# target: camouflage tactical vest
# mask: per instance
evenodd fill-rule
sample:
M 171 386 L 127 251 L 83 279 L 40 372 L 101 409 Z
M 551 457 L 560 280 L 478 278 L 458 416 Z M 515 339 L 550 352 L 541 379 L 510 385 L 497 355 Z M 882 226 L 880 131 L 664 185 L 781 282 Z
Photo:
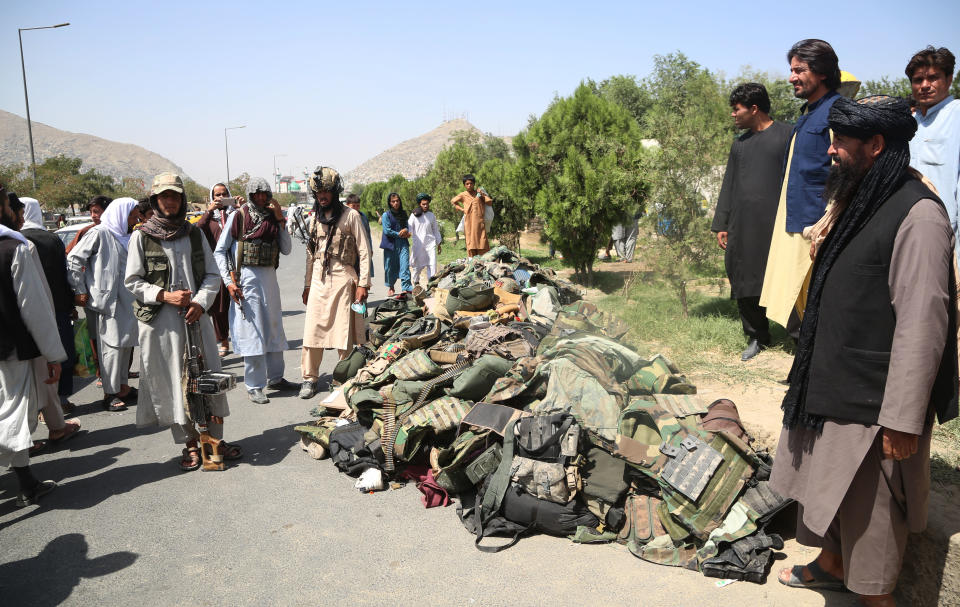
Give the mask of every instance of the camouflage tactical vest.
M 170 262 L 159 240 L 144 233 L 143 238 L 144 259 L 145 269 L 144 280 L 150 284 L 161 287 L 165 291 L 170 289 Z M 199 288 L 206 273 L 205 257 L 202 243 L 203 233 L 192 224 L 188 233 L 191 247 L 191 264 L 195 285 Z M 148 303 L 135 300 L 134 305 L 134 312 L 139 321 L 149 323 L 153 321 L 164 304 L 157 302 Z
M 261 239 L 245 240 L 242 236 L 237 239 L 236 254 L 236 267 L 249 266 L 267 266 L 278 267 L 280 254 L 279 241 L 265 242 Z M 247 213 L 245 204 L 239 208 L 240 217 L 236 220 L 240 222 L 240 234 L 246 224 Z

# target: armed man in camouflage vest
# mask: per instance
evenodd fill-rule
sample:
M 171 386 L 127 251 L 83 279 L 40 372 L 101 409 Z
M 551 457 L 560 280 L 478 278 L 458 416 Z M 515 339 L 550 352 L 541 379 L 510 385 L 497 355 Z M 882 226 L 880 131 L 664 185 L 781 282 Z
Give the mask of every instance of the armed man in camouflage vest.
M 343 190 L 341 178 L 335 169 L 320 166 L 315 170 L 308 183 L 315 200 L 314 213 L 308 244 L 305 281 L 302 297 L 306 310 L 301 367 L 304 375 L 299 397 L 308 399 L 314 395 L 324 348 L 336 348 L 342 360 L 354 345 L 366 343 L 363 315 L 352 309 L 352 304 L 365 304 L 370 284 L 370 266 L 371 248 L 359 213 L 341 202 L 338 197 Z M 359 275 L 355 262 L 359 259 Z
M 215 258 L 222 278 L 233 301 L 230 312 L 230 331 L 234 344 L 234 351 L 244 357 L 244 381 L 251 401 L 258 404 L 270 402 L 263 389 L 294 391 L 299 387 L 283 378 L 285 367 L 282 353 L 288 348 L 282 323 L 282 309 L 279 285 L 276 272 L 281 254 L 289 255 L 291 248 L 291 237 L 284 227 L 285 221 L 278 202 L 272 198 L 272 191 L 265 179 L 256 176 L 247 183 L 247 202 L 228 218 L 215 249 Z
M 135 308 L 139 329 L 139 341 L 142 351 L 142 370 L 137 411 L 137 427 L 160 425 L 170 427 L 176 443 L 186 444 L 180 466 L 183 471 L 196 470 L 201 464 L 198 440 L 200 435 L 195 426 L 196 412 L 192 412 L 185 397 L 184 387 L 186 331 L 184 322 L 201 324 L 202 348 L 205 361 L 211 371 L 221 371 L 213 325 L 206 312 L 212 305 L 222 282 L 211 251 L 201 231 L 185 220 L 187 203 L 181 176 L 165 172 L 154 178 L 149 202 L 156 213 L 131 236 L 126 266 L 125 287 L 136 296 Z M 230 413 L 224 393 L 206 398 L 211 414 L 210 435 L 219 440 L 223 435 L 223 418 Z M 239 459 L 243 454 L 239 446 L 220 443 L 225 459 Z

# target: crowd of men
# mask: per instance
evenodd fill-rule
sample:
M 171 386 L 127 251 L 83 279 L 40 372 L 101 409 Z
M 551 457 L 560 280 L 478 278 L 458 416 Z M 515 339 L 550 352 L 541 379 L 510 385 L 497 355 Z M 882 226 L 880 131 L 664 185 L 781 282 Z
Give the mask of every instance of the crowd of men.
M 713 224 L 748 341 L 741 358 L 749 361 L 771 342 L 768 318 L 785 326 L 797 345 L 783 405 L 783 428 L 771 480 L 776 491 L 799 502 L 797 539 L 822 550 L 814 562 L 781 570 L 778 580 L 791 587 L 855 591 L 867 605 L 891 605 L 908 533 L 926 526 L 931 426 L 958 416 L 958 384 L 956 267 L 960 168 L 960 102 L 949 95 L 955 65 L 949 49 L 928 47 L 910 58 L 905 71 L 912 85 L 912 99 L 844 96 L 838 57 L 828 42 L 807 38 L 786 53 L 795 94 L 806 101 L 795 126 L 771 119 L 769 96 L 762 85 L 746 82 L 730 92 L 731 117 L 743 133 L 732 145 Z M 231 346 L 244 362 L 243 382 L 253 403 L 269 403 L 267 391 L 297 391 L 306 400 L 316 393 L 325 349 L 335 349 L 341 359 L 365 340 L 365 304 L 374 274 L 369 220 L 352 194 L 342 203 L 343 181 L 335 169 L 319 166 L 309 178 L 314 216 L 306 231 L 306 264 L 302 301 L 306 307 L 299 385 L 286 379 L 283 353 L 287 348 L 276 268 L 292 246 L 287 220 L 265 179 L 251 178 L 242 198 L 220 183 L 210 189 L 210 204 L 196 226 L 187 221 L 187 201 L 181 177 L 167 172 L 155 177 L 147 200 L 95 198 L 88 204 L 93 225 L 80 231 L 67 247 L 43 228 L 39 201 L 0 191 L 0 305 L 6 330 L 0 333 L 0 466 L 12 466 L 21 488 L 16 503 L 28 506 L 57 485 L 34 477 L 28 465 L 39 411 L 54 442 L 74 437 L 81 427 L 63 416 L 71 410 L 74 306 L 82 306 L 95 351 L 105 410 L 116 411 L 137 404 L 137 426 L 167 426 L 182 449 L 179 468 L 195 471 L 207 459 L 206 434 L 223 461 L 242 458 L 242 446 L 223 440 L 229 408 L 224 393 L 207 396 L 201 413 L 185 387 L 188 343 L 196 337 L 207 370 L 216 374 Z M 411 214 L 393 191 L 381 216 L 384 282 L 391 297 L 412 293 L 422 274 L 432 278 L 443 241 L 428 193 L 419 194 Z M 466 174 L 463 191 L 449 202 L 462 213 L 468 257 L 486 252 L 492 199 Z M 614 239 L 622 257 L 635 243 L 636 229 L 623 224 Z M 140 391 L 128 385 L 135 347 L 140 347 Z
M 712 228 L 725 255 L 726 269 L 749 343 L 741 358 L 749 361 L 771 342 L 768 318 L 784 326 L 797 345 L 783 404 L 783 426 L 770 483 L 775 490 L 799 503 L 797 540 L 822 550 L 814 561 L 782 570 L 778 580 L 789 586 L 828 590 L 852 590 L 866 605 L 892 605 L 908 533 L 926 527 L 931 430 L 935 419 L 941 423 L 957 417 L 958 385 L 956 274 L 960 169 L 960 101 L 949 95 L 956 64 L 949 49 L 928 47 L 909 58 L 905 70 L 913 92 L 909 99 L 874 95 L 853 101 L 857 89 L 844 90 L 838 57 L 828 42 L 809 38 L 796 43 L 787 54 L 794 94 L 805 101 L 799 120 L 792 126 L 770 119 L 770 100 L 763 86 L 750 82 L 734 88 L 729 99 L 736 127 L 745 131 L 732 145 Z

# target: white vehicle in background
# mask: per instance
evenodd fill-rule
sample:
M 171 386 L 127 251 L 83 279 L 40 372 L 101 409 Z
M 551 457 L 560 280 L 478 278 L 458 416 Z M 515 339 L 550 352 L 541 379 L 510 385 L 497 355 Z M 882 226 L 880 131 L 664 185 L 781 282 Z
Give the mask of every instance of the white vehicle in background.
M 89 225 L 93 225 L 93 223 L 88 216 L 86 217 L 67 217 L 67 225 L 63 228 L 59 229 L 54 232 L 61 240 L 65 246 L 70 243 L 78 232 Z M 70 222 L 76 219 L 84 219 L 84 222 Z

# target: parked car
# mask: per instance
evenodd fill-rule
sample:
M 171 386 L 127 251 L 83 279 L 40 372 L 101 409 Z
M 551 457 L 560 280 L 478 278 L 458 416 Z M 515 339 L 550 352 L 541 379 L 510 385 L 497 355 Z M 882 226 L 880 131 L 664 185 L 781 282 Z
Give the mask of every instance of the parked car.
M 68 218 L 68 225 L 66 227 L 56 230 L 55 233 L 61 240 L 66 247 L 73 239 L 77 232 L 89 225 L 93 225 L 93 221 L 90 221 L 88 216 L 86 223 L 71 223 L 69 220 L 75 218 Z

